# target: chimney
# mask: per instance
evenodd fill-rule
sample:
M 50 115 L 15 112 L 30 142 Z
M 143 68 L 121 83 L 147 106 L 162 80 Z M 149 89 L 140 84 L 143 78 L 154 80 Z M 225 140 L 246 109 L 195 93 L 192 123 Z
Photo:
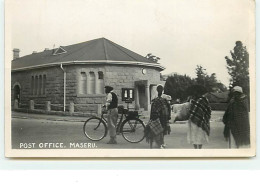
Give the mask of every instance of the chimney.
M 19 54 L 20 50 L 16 48 L 14 48 L 13 51 L 13 60 L 17 59 L 18 57 L 19 59 Z
M 33 54 L 37 53 L 37 51 L 33 51 Z
M 45 51 L 48 51 L 49 49 L 50 48 L 45 48 L 44 52 Z

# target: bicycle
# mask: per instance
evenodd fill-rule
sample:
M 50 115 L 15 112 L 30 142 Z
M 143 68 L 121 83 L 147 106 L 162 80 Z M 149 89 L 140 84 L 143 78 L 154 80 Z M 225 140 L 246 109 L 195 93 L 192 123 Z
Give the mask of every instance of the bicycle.
M 116 131 L 117 135 L 122 134 L 123 138 L 127 141 L 131 143 L 137 143 L 141 142 L 144 138 L 144 133 L 145 125 L 143 121 L 139 119 L 139 116 L 138 111 L 131 111 L 128 109 L 126 109 L 122 106 L 118 106 L 118 111 L 120 115 L 119 117 L 120 117 L 119 121 L 116 126 Z M 102 117 L 94 116 L 86 120 L 84 124 L 83 129 L 85 136 L 89 139 L 93 141 L 99 141 L 106 137 L 108 130 L 107 120 L 105 119 L 104 114 L 106 114 L 106 112 L 103 106 L 103 108 L 101 116 Z

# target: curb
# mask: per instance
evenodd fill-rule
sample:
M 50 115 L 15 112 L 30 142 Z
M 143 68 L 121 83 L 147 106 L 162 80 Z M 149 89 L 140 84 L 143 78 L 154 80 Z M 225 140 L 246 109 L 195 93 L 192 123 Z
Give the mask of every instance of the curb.
M 39 119 L 37 120 L 43 119 L 51 121 L 61 121 L 76 122 L 84 122 L 87 120 L 83 120 L 69 119 L 55 118 L 47 118 L 47 119 L 39 117 L 39 118 L 34 117 L 30 117 L 18 116 L 12 116 L 12 118 L 25 119 Z

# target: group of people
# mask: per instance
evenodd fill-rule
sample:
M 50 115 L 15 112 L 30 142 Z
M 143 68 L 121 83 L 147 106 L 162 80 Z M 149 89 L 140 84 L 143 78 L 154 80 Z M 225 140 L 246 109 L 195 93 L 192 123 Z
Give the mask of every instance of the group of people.
M 202 95 L 206 92 L 203 86 L 195 85 L 190 87 L 192 94 L 191 94 L 189 115 L 187 135 L 187 139 L 189 143 L 193 144 L 195 149 L 201 149 L 204 143 L 208 142 L 208 138 L 210 131 L 210 125 L 211 109 L 208 100 Z M 162 84 L 157 86 L 158 97 L 153 100 L 151 107 L 150 124 L 156 124 L 155 121 L 158 120 L 160 121 L 162 128 L 162 132 L 158 134 L 153 131 L 152 126 L 149 129 L 149 123 L 145 133 L 147 140 L 150 144 L 150 148 L 153 148 L 153 141 L 156 145 L 155 148 L 165 148 L 166 146 L 164 141 L 164 137 L 166 134 L 170 134 L 170 130 L 169 121 L 171 118 L 171 113 L 170 102 L 163 93 L 163 88 Z
M 250 131 L 249 116 L 247 96 L 243 92 L 242 88 L 238 86 L 234 86 L 230 93 L 230 97 L 228 106 L 223 117 L 223 123 L 225 124 L 224 137 L 229 141 L 229 148 L 236 148 L 249 147 L 250 141 Z M 209 102 L 205 96 L 206 91 L 205 87 L 198 85 L 194 85 L 187 89 L 190 94 L 190 107 L 188 119 L 187 137 L 187 141 L 194 146 L 194 149 L 201 149 L 203 145 L 209 142 L 210 128 L 211 108 Z M 164 140 L 165 135 L 170 134 L 171 130 L 169 123 L 171 119 L 171 108 L 170 104 L 171 98 L 170 96 L 163 94 L 164 87 L 161 85 L 157 86 L 158 97 L 152 100 L 150 116 L 150 120 L 145 129 L 145 135 L 146 139 L 150 144 L 150 148 L 153 148 L 153 144 L 156 144 L 155 148 L 166 148 L 166 144 Z M 118 116 L 118 100 L 117 95 L 113 92 L 113 88 L 109 86 L 105 86 L 105 91 L 107 95 L 106 102 L 106 106 L 108 110 L 108 127 L 110 138 L 107 144 L 117 144 L 116 135 L 116 124 Z

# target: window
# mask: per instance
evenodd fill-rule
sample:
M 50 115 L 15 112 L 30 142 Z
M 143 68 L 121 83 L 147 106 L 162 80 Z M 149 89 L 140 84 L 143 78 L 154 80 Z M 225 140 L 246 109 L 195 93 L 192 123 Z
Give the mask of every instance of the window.
M 90 72 L 89 75 L 89 94 L 95 94 L 95 73 L 94 72 Z
M 86 94 L 87 92 L 87 77 L 85 72 L 81 72 L 80 76 L 79 87 L 79 94 Z
M 39 75 L 39 90 L 38 94 L 41 95 L 42 93 L 42 75 Z
M 32 76 L 31 81 L 31 93 L 33 96 L 34 92 L 34 82 L 35 84 L 34 80 L 34 76 Z
M 45 89 L 46 91 L 46 75 L 34 75 L 36 76 L 32 76 L 31 79 L 31 94 L 34 95 L 44 95 L 46 94 Z
M 122 88 L 122 101 L 134 101 L 134 89 L 132 88 Z
M 102 71 L 99 71 L 98 74 L 97 89 L 97 93 L 100 94 L 104 94 L 104 75 Z
M 104 76 L 102 71 L 99 71 L 98 74 L 98 79 L 104 79 Z
M 39 84 L 38 80 L 38 76 L 36 76 L 35 79 L 35 89 L 34 94 L 37 95 L 38 95 L 38 82 Z
M 46 92 L 45 93 L 46 83 L 46 75 L 43 75 L 43 89 L 42 87 L 43 91 L 44 96 Z
M 89 95 L 98 94 L 104 94 L 104 73 L 101 71 L 100 71 L 96 73 L 92 71 L 88 72 L 80 72 L 79 75 L 78 92 L 78 94 L 84 95 L 89 94 Z

